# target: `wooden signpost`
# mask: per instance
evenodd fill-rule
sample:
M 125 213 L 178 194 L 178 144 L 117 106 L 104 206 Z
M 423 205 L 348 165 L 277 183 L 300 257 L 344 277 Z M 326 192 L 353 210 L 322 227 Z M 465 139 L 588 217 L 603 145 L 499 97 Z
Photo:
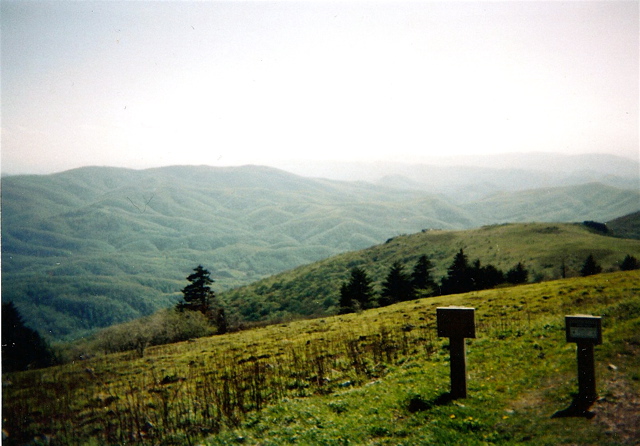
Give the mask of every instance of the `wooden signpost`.
M 566 338 L 567 342 L 575 342 L 577 345 L 578 381 L 579 388 L 578 399 L 582 404 L 588 404 L 593 402 L 597 399 L 594 354 L 594 345 L 602 344 L 601 317 L 586 315 L 567 315 L 565 318 Z
M 463 398 L 467 397 L 466 371 L 465 338 L 475 338 L 475 308 L 463 307 L 437 307 L 437 333 L 439 337 L 450 337 L 450 367 L 451 389 L 450 395 L 452 399 Z

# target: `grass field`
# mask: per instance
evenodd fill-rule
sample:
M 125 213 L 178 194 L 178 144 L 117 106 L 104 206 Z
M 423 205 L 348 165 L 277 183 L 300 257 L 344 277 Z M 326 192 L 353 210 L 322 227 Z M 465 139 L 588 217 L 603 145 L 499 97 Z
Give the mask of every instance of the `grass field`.
M 256 445 L 302 444 L 437 445 L 533 444 L 540 445 L 632 445 L 640 440 L 637 428 L 640 423 L 640 271 L 621 272 L 413 301 L 355 314 L 282 324 L 177 344 L 148 348 L 143 359 L 129 353 L 96 357 L 63 366 L 3 376 L 3 423 L 8 445 L 38 441 L 76 445 L 122 444 L 203 445 L 245 444 Z M 603 317 L 604 344 L 595 348 L 597 385 L 600 398 L 592 408 L 594 418 L 550 418 L 556 412 L 569 406 L 577 389 L 576 346 L 565 342 L 564 315 L 584 312 Z M 452 305 L 476 307 L 477 338 L 467 340 L 468 398 L 447 402 L 449 363 L 448 340 L 435 336 L 436 307 Z

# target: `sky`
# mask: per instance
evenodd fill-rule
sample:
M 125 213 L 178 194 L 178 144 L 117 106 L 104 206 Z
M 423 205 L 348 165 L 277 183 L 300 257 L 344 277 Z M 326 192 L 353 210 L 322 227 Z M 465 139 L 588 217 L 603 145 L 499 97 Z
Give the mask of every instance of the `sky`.
M 284 160 L 321 161 L 395 161 L 418 162 L 433 156 L 498 154 L 515 152 L 604 153 L 639 159 L 639 3 L 635 1 L 500 1 L 395 2 L 383 1 L 21 1 L 3 0 L 0 4 L 1 60 L 1 169 L 3 173 L 50 173 L 88 165 L 142 168 L 180 164 L 236 165 L 243 164 L 274 164 Z

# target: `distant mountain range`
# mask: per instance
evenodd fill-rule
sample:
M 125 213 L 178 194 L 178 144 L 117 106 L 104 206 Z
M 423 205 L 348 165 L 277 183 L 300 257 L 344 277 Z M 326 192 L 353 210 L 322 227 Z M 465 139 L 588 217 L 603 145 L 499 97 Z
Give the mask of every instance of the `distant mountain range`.
M 304 176 L 314 176 L 338 180 L 359 180 L 406 189 L 414 189 L 447 195 L 449 199 L 464 202 L 487 197 L 498 192 L 512 192 L 533 189 L 572 186 L 593 182 L 624 189 L 640 190 L 640 165 L 638 161 L 612 155 L 600 154 L 565 155 L 549 153 L 513 153 L 497 155 L 442 157 L 428 158 L 421 163 L 397 162 L 338 162 L 330 161 L 309 163 L 305 162 L 289 162 L 278 164 L 280 168 Z
M 138 317 L 175 303 L 191 269 L 200 264 L 209 269 L 216 280 L 215 289 L 222 290 L 244 285 L 279 272 L 345 252 L 369 247 L 401 234 L 418 232 L 424 229 L 461 229 L 511 221 L 605 221 L 640 210 L 640 190 L 597 183 L 534 190 L 510 191 L 491 182 L 494 195 L 462 199 L 461 191 L 474 181 L 466 175 L 461 183 L 453 176 L 449 184 L 455 191 L 456 199 L 440 191 L 430 192 L 423 187 L 406 187 L 383 180 L 375 184 L 362 181 L 342 181 L 304 177 L 273 168 L 257 166 L 230 167 L 176 166 L 144 170 L 98 167 L 88 167 L 50 175 L 26 175 L 2 177 L 2 301 L 13 300 L 30 325 L 57 338 L 76 336 L 84 331 Z M 623 185 L 626 176 L 616 176 Z

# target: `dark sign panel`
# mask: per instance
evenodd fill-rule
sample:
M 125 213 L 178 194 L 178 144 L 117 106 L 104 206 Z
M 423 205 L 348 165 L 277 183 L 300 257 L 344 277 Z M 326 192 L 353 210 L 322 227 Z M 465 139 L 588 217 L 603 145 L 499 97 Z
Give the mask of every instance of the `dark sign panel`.
M 599 317 L 588 315 L 570 315 L 565 316 L 566 336 L 567 342 L 587 342 L 595 344 L 601 344 L 602 342 L 601 317 Z
M 446 337 L 475 338 L 475 308 L 463 307 L 437 307 L 437 333 L 439 337 Z

